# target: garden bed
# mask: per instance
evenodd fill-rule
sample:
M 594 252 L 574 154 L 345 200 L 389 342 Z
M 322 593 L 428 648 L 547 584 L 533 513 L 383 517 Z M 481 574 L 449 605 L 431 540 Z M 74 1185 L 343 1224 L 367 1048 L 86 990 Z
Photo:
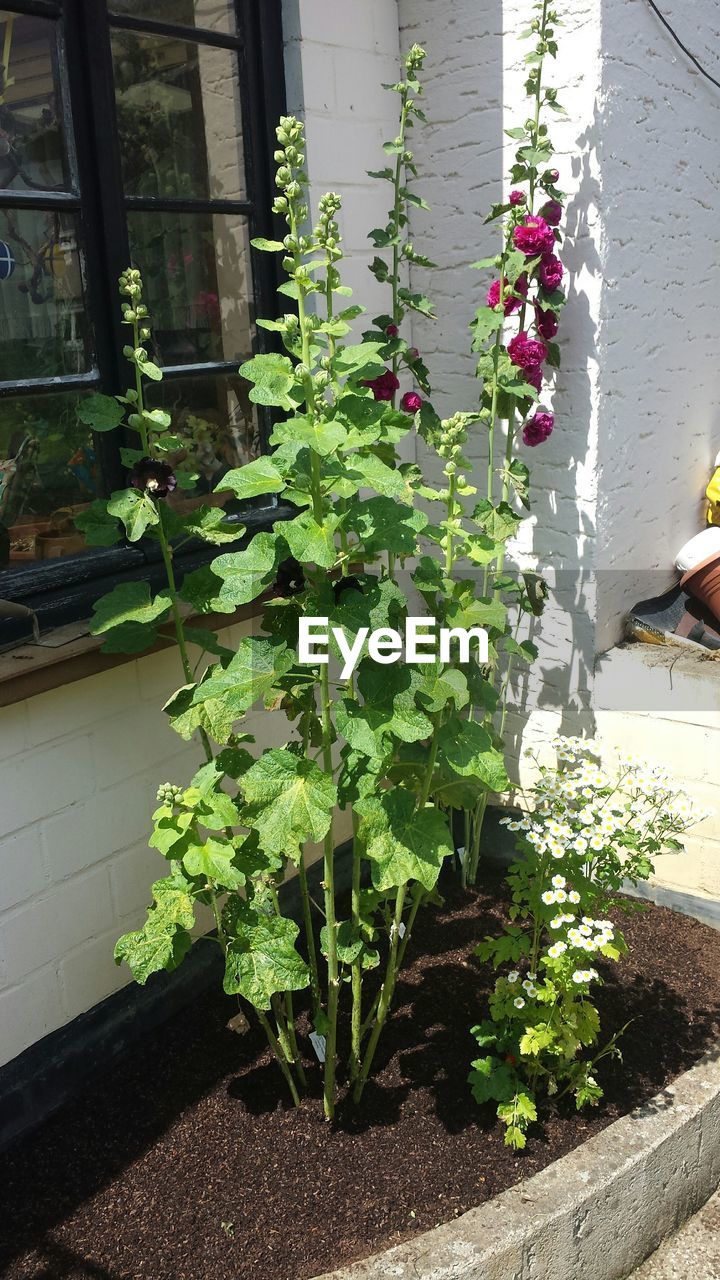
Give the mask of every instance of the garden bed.
M 476 1108 L 465 1080 L 474 1048 L 468 1027 L 483 1013 L 492 975 L 471 953 L 484 932 L 495 932 L 502 907 L 494 884 L 475 895 L 448 891 L 444 908 L 429 908 L 419 920 L 406 969 L 398 985 L 394 1016 L 380 1045 L 377 1076 L 368 1084 L 359 1112 L 341 1110 L 334 1131 L 323 1121 L 318 1070 L 311 1071 L 311 1098 L 297 1111 L 287 1104 L 283 1080 L 255 1030 L 239 1038 L 225 1028 L 237 1005 L 216 992 L 157 1031 L 74 1104 L 70 1104 L 6 1157 L 4 1224 L 0 1256 L 7 1278 L 83 1280 L 199 1280 L 303 1280 L 418 1234 L 467 1210 L 537 1172 L 645 1100 L 697 1061 L 717 1030 L 720 969 L 720 932 L 658 906 L 623 923 L 631 954 L 619 965 L 603 965 L 608 981 L 598 994 L 604 1039 L 632 1018 L 622 1041 L 624 1063 L 605 1060 L 599 1072 L 606 1100 L 594 1111 L 544 1114 L 521 1155 L 507 1148 L 492 1106 Z

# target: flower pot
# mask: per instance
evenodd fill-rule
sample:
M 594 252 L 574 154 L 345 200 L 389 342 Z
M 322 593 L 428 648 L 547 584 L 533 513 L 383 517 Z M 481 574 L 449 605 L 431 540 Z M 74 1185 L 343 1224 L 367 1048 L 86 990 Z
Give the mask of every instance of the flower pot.
M 686 574 L 715 554 L 720 554 L 720 528 L 711 527 L 696 535 L 683 545 L 676 557 L 676 565 L 681 574 Z
M 716 619 L 720 620 L 720 551 L 716 551 L 684 574 L 681 580 L 681 587 L 705 605 Z

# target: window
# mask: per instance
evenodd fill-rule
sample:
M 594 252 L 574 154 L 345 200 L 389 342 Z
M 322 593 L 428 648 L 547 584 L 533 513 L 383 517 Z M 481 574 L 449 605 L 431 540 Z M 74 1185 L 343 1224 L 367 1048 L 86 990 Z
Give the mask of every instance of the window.
M 141 547 L 111 553 L 86 549 L 72 519 L 82 505 L 127 483 L 120 459 L 121 433 L 93 437 L 75 416 L 79 398 L 95 390 L 122 393 L 130 376 L 121 353 L 127 338 L 120 322 L 117 276 L 131 262 L 142 269 L 153 323 L 154 357 L 164 368 L 165 380 L 153 388 L 157 403 L 172 409 L 183 460 L 192 456 L 198 476 L 196 500 L 213 488 L 224 472 L 261 452 L 269 425 L 252 405 L 237 368 L 256 346 L 255 315 L 273 307 L 276 264 L 249 247 L 252 236 L 273 234 L 269 211 L 274 122 L 284 108 L 279 0 L 5 0 L 0 0 L 0 600 L 64 590 L 68 583 L 112 572 L 119 555 L 146 562 Z

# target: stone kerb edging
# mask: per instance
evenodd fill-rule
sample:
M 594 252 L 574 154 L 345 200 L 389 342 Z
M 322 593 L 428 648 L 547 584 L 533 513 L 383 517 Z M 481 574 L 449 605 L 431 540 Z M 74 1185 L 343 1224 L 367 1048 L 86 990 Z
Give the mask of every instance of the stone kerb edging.
M 464 1215 L 385 1252 L 320 1277 L 315 1280 L 623 1280 L 671 1233 L 704 1204 L 720 1183 L 720 1045 L 659 1094 L 541 1172 Z

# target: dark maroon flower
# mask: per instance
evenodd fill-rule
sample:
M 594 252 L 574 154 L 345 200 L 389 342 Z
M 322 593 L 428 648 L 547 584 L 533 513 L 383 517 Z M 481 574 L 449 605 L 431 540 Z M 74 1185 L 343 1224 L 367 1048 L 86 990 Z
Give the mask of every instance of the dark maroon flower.
M 528 276 L 524 272 L 516 281 L 512 293 L 506 281 L 505 288 L 504 315 L 509 315 L 518 310 L 521 305 L 521 299 L 513 296 L 513 292 L 521 294 L 523 298 L 527 297 L 528 285 Z M 486 300 L 488 307 L 494 307 L 498 305 L 500 294 L 500 281 L 496 280 L 491 285 L 488 291 Z
M 538 410 L 525 424 L 522 435 L 523 441 L 528 447 L 534 447 L 545 442 L 553 431 L 554 423 L 554 416 L 550 413 Z
M 401 410 L 407 413 L 415 414 L 422 408 L 423 402 L 422 398 L 418 392 L 414 391 L 408 391 L 403 396 L 400 403 Z
M 558 331 L 558 319 L 555 313 L 550 310 L 544 310 L 540 307 L 536 305 L 535 309 L 536 323 L 538 332 L 543 339 L 550 340 L 554 338 Z
M 384 373 L 375 379 L 362 381 L 362 385 L 369 387 L 372 391 L 376 401 L 391 401 L 399 386 L 399 381 L 395 374 L 387 368 Z
M 167 463 L 147 457 L 143 457 L 134 465 L 130 477 L 130 485 L 154 498 L 164 498 L 177 487 L 177 480 L 171 466 Z
M 385 332 L 387 337 L 393 339 L 398 337 L 399 331 L 398 327 L 395 323 L 390 323 L 386 328 Z
M 561 221 L 563 212 L 563 206 L 556 200 L 549 200 L 540 210 L 540 214 L 551 227 L 558 227 Z
M 553 230 L 541 216 L 528 214 L 513 232 L 513 242 L 516 248 L 526 255 L 531 257 L 550 253 L 554 247 L 555 241 Z
M 518 189 L 513 189 L 509 195 L 509 203 L 513 206 L 518 206 L 524 204 L 526 199 L 525 193 Z
M 543 342 L 530 338 L 526 331 L 522 331 L 509 342 L 507 350 L 512 363 L 524 369 L 542 364 L 548 352 Z
M 541 286 L 549 292 L 553 292 L 560 284 L 562 280 L 564 270 L 563 265 L 559 258 L 555 254 L 549 253 L 543 255 L 539 269 L 539 279 Z

